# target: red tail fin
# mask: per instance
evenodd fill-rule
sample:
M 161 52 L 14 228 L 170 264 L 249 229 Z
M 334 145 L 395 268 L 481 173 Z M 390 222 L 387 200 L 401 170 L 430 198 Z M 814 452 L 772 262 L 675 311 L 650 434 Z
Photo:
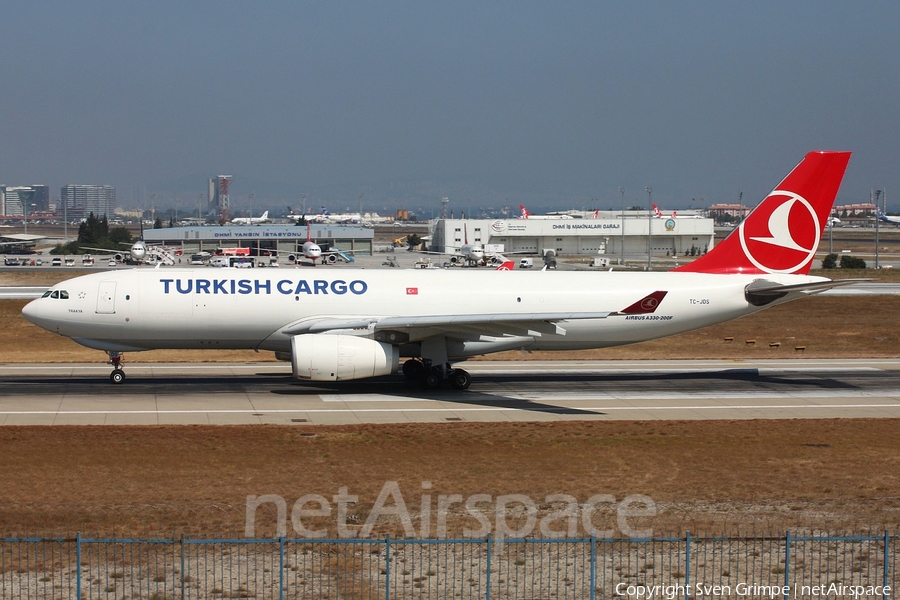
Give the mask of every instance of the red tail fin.
M 823 231 L 839 188 L 850 157 L 850 152 L 810 152 L 801 162 L 747 217 L 734 231 L 710 252 L 694 261 L 673 270 L 677 271 L 711 273 L 767 273 L 808 274 Z

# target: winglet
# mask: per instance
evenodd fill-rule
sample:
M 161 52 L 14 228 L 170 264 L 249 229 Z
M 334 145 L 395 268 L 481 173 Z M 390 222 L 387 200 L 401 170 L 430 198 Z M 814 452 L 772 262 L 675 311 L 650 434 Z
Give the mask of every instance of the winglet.
M 757 274 L 774 273 L 803 275 L 808 274 L 848 163 L 850 152 L 831 152 L 819 151 L 809 153 L 791 172 L 746 218 L 735 230 L 712 250 L 694 261 L 673 270 L 688 272 L 711 273 L 740 273 Z
M 667 294 L 667 291 L 655 291 L 634 303 L 628 307 L 618 312 L 618 314 L 634 315 L 637 314 L 649 314 L 655 312 L 660 303 Z

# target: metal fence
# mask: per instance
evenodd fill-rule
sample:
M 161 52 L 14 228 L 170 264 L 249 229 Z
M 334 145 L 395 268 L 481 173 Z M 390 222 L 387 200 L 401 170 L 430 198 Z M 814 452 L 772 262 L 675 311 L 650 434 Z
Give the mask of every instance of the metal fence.
M 896 587 L 898 535 L 875 536 L 690 537 L 641 539 L 488 539 L 424 540 L 395 539 L 363 540 L 245 539 L 217 540 L 183 539 L 17 538 L 0 539 L 0 598 L 81 599 L 144 599 L 148 600 L 217 598 L 389 600 L 393 598 L 536 599 L 741 597 L 790 598 L 836 597 L 888 598 Z

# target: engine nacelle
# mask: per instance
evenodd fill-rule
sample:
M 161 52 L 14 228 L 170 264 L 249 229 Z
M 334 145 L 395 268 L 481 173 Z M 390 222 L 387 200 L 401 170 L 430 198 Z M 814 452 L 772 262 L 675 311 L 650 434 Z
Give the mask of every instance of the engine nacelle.
M 399 368 L 399 348 L 393 345 L 355 336 L 303 334 L 295 336 L 291 339 L 293 376 L 298 379 L 316 381 L 342 381 L 387 375 L 397 372 Z

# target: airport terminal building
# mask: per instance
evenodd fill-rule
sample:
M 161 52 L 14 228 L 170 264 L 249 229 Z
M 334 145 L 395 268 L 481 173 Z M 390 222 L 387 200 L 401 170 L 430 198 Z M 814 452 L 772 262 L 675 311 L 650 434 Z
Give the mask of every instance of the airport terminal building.
M 714 240 L 714 221 L 708 218 L 682 217 L 648 218 L 645 211 L 598 213 L 596 218 L 532 217 L 525 219 L 445 219 L 436 221 L 432 236 L 432 250 L 440 252 L 452 252 L 465 243 L 479 243 L 498 252 L 543 255 L 548 249 L 564 255 L 603 255 L 611 259 L 634 259 L 647 256 L 648 246 L 652 246 L 653 256 L 663 256 L 701 254 L 713 248 Z
M 212 252 L 219 248 L 249 247 L 253 254 L 261 255 L 268 251 L 297 252 L 307 239 L 307 226 L 262 224 L 251 226 L 228 225 L 224 226 L 191 226 L 144 230 L 143 234 L 145 242 L 160 244 L 173 248 L 179 248 L 186 254 L 205 251 Z M 339 225 L 313 224 L 310 228 L 310 237 L 324 249 L 337 249 L 362 255 L 371 255 L 373 246 L 374 230 L 370 228 Z

